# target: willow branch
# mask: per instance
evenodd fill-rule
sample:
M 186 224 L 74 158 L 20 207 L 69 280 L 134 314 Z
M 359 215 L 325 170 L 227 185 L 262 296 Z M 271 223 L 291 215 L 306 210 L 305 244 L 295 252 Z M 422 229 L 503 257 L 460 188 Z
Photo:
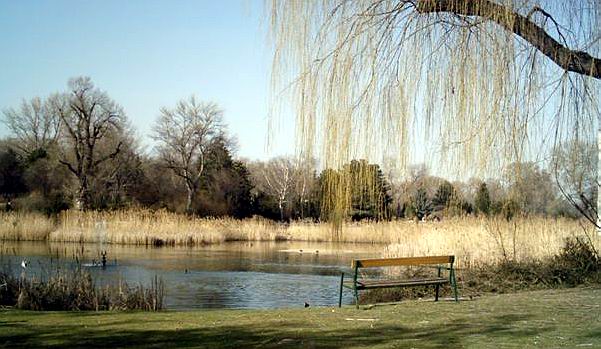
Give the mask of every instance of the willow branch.
M 506 6 L 498 4 L 490 0 L 416 0 L 416 8 L 419 13 L 450 13 L 462 16 L 471 16 L 480 17 L 495 22 L 506 30 L 511 32 L 520 37 L 537 49 L 564 70 L 574 72 L 601 80 L 601 60 L 583 51 L 572 50 L 563 45 L 550 35 L 541 27 L 526 17 L 510 9 Z

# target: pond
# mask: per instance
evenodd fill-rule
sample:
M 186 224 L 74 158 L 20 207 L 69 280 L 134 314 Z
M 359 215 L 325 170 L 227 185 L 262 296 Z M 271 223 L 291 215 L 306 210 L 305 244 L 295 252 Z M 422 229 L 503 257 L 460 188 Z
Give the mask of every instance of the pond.
M 193 247 L 163 247 L 159 248 L 122 245 L 80 244 L 37 242 L 5 242 L 0 242 L 0 269 L 10 265 L 13 271 L 21 272 L 20 264 L 24 259 L 30 263 L 25 272 L 31 275 L 44 275 L 47 270 L 54 270 L 58 267 L 75 267 L 77 261 L 91 272 L 98 284 L 116 283 L 121 280 L 131 285 L 143 284 L 149 285 L 156 274 L 163 279 L 165 286 L 165 302 L 167 309 L 228 308 L 258 308 L 303 307 L 305 302 L 313 306 L 328 306 L 337 305 L 341 269 L 348 269 L 353 258 L 381 257 L 382 245 L 293 242 L 232 242 L 216 245 Z M 103 250 L 107 251 L 108 266 L 103 269 L 96 264 Z M 343 300 L 347 304 L 352 303 L 352 295 L 346 291 Z

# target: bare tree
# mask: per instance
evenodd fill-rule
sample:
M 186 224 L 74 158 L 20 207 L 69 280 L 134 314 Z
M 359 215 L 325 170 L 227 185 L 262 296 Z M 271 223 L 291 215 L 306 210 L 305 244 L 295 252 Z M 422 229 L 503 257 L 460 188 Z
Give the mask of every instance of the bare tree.
M 90 78 L 86 77 L 78 77 L 70 80 L 68 84 L 70 92 L 54 95 L 49 98 L 49 110 L 60 119 L 64 130 L 64 136 L 61 143 L 63 150 L 59 157 L 59 162 L 67 167 L 76 177 L 78 181 L 78 186 L 76 198 L 76 206 L 81 209 L 88 209 L 91 203 L 90 188 L 90 182 L 100 164 L 115 157 L 120 152 L 122 145 L 119 135 L 126 121 L 123 109 L 104 92 L 95 87 Z M 100 146 L 109 136 L 118 138 L 112 147 L 101 152 Z
M 596 206 L 598 191 L 598 185 L 596 175 L 597 163 L 598 159 L 596 146 L 591 142 L 587 142 L 575 140 L 564 144 L 556 149 L 553 155 L 550 168 L 555 178 L 558 189 L 568 202 L 580 213 L 591 222 L 595 223 L 598 215 Z
M 299 176 L 299 172 L 297 167 L 292 159 L 285 157 L 277 157 L 265 162 L 258 162 L 249 164 L 249 169 L 251 173 L 251 177 L 257 189 L 275 198 L 277 203 L 280 214 L 280 220 L 284 221 L 284 211 L 295 193 L 295 185 Z
M 294 185 L 294 191 L 297 197 L 300 211 L 300 218 L 304 219 L 307 212 L 306 211 L 309 205 L 309 197 L 317 185 L 316 170 L 316 162 L 313 158 L 305 161 L 300 161 L 296 167 Z
M 550 173 L 544 169 L 539 167 L 536 163 L 529 162 L 525 163 L 515 163 L 508 165 L 505 173 L 506 181 L 508 185 L 508 193 L 509 197 L 519 204 L 522 212 L 526 214 L 537 214 L 546 215 L 551 213 L 551 210 L 556 203 L 558 198 L 556 185 Z
M 123 125 L 123 132 L 113 134 L 108 136 L 98 148 L 99 153 L 105 154 L 111 151 L 121 144 L 119 153 L 115 156 L 99 165 L 96 170 L 95 175 L 90 184 L 92 200 L 94 208 L 117 208 L 130 202 L 131 198 L 130 194 L 133 187 L 137 186 L 141 180 L 142 174 L 142 163 L 140 155 L 140 147 L 133 131 L 128 125 Z
M 23 100 L 19 108 L 11 108 L 4 110 L 4 122 L 18 141 L 17 146 L 21 151 L 28 155 L 37 150 L 42 149 L 47 150 L 51 145 L 55 144 L 60 134 L 60 120 L 57 115 L 51 112 L 49 107 L 45 101 L 38 97 L 34 97 L 29 101 Z
M 165 167 L 171 169 L 173 173 L 184 181 L 187 190 L 186 211 L 191 212 L 193 198 L 200 186 L 207 159 L 207 153 L 213 143 L 217 140 L 223 138 L 224 128 L 222 120 L 223 113 L 216 104 L 197 101 L 195 95 L 178 102 L 175 108 L 161 108 L 159 117 L 154 127 L 153 139 L 159 143 L 157 149 L 159 156 Z

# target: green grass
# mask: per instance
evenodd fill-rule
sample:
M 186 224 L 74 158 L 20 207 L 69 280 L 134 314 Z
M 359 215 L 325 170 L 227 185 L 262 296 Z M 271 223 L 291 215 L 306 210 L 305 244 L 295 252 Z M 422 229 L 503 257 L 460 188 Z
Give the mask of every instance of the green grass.
M 536 347 L 545 348 L 563 347 L 574 348 L 601 347 L 601 287 L 587 287 L 570 289 L 538 291 L 499 295 L 491 295 L 457 304 L 450 302 L 423 302 L 415 301 L 356 309 L 350 305 L 341 309 L 313 307 L 305 309 L 258 310 L 214 310 L 179 312 L 37 312 L 10 310 L 0 311 L 0 347 L 104 347 L 125 346 L 162 348 L 167 347 L 244 348 L 252 347 L 331 348 L 371 347 L 384 348 L 433 348 L 437 347 L 510 348 Z

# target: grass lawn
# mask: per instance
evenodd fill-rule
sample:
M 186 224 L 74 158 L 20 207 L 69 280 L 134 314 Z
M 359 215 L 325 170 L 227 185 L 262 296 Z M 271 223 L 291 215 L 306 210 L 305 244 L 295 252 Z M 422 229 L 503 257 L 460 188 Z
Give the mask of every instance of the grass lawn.
M 145 312 L 36 312 L 9 310 L 0 310 L 0 347 L 119 347 L 183 347 L 228 348 L 269 347 L 347 348 L 358 347 L 397 348 L 471 347 L 476 348 L 513 348 L 534 347 L 601 348 L 601 287 L 587 287 L 558 290 L 549 290 L 500 295 L 491 295 L 457 304 L 450 302 L 422 302 L 416 301 L 367 307 L 357 310 L 353 307 L 267 310 L 213 310 L 151 313 Z

